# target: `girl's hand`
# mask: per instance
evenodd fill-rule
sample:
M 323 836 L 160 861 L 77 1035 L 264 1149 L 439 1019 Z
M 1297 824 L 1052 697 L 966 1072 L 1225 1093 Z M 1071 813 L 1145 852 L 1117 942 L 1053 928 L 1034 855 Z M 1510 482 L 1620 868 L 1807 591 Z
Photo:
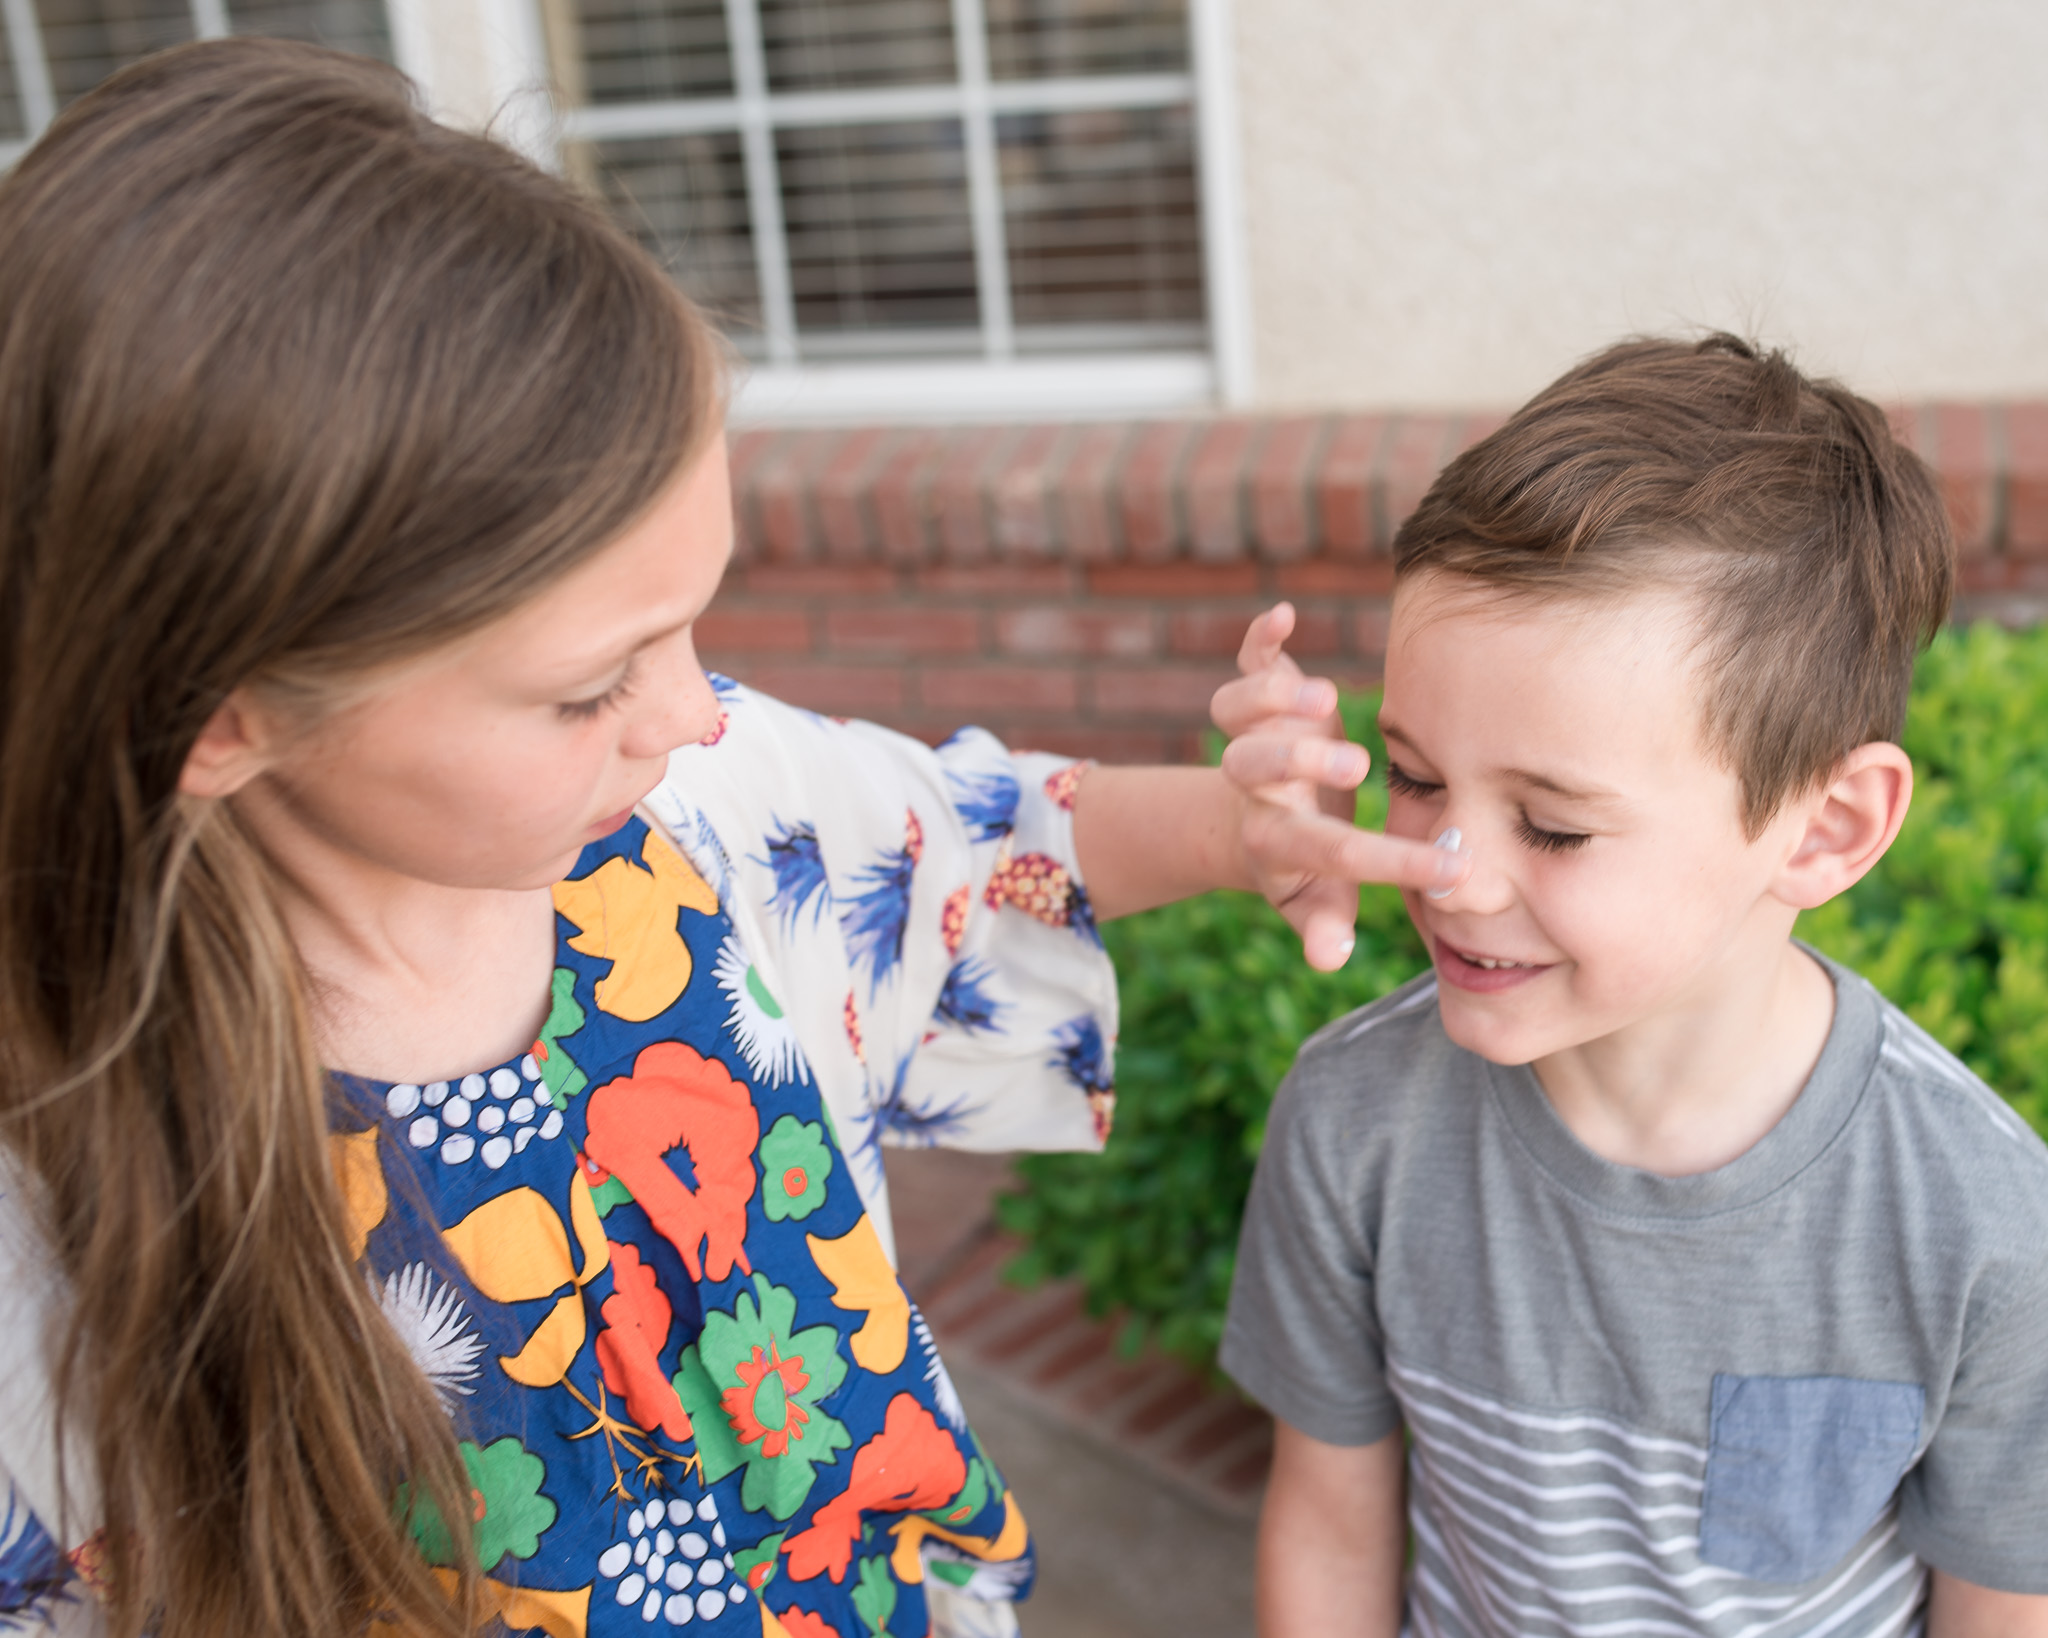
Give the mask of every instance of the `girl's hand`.
M 1369 755 L 1345 737 L 1334 683 L 1305 676 L 1283 646 L 1296 621 L 1292 605 L 1283 602 L 1252 622 L 1239 654 L 1241 677 L 1219 688 L 1212 701 L 1212 719 L 1231 739 L 1222 756 L 1222 772 L 1242 797 L 1241 839 L 1250 872 L 1260 889 L 1301 935 L 1308 964 L 1326 972 L 1342 966 L 1354 947 L 1358 886 L 1367 880 L 1442 892 L 1462 881 L 1470 868 L 1469 856 L 1355 828 L 1355 791 L 1370 771 Z

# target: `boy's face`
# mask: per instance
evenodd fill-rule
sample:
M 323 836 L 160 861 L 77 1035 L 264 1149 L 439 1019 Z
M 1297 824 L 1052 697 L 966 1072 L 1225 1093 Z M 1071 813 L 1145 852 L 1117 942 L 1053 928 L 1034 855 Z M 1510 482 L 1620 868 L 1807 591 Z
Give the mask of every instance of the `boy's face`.
M 1441 903 L 1410 891 L 1405 899 L 1440 976 L 1442 1018 L 1452 1040 L 1498 1063 L 1530 1063 L 1650 1019 L 1708 1005 L 1732 978 L 1780 948 L 1797 913 L 1770 891 L 1805 822 L 1793 803 L 1752 842 L 1742 831 L 1739 781 L 1704 745 L 1690 601 L 1681 593 L 1654 590 L 1616 603 L 1514 602 L 1460 577 L 1428 571 L 1400 584 L 1394 602 L 1381 723 L 1388 744 L 1389 832 L 1429 840 L 1455 825 L 1476 857 L 1472 876 Z

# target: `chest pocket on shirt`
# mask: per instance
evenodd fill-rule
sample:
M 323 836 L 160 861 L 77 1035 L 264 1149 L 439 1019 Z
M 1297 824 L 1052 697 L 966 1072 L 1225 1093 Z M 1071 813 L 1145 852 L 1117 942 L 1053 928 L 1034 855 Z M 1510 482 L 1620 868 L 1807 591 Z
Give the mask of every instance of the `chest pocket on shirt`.
M 1766 1582 L 1799 1584 L 1834 1566 L 1879 1519 L 1917 1447 L 1925 1395 L 1919 1384 L 1834 1377 L 1769 1377 L 1716 1374 L 1712 1383 L 1709 1449 L 1702 1506 L 1700 1555 L 1704 1562 Z

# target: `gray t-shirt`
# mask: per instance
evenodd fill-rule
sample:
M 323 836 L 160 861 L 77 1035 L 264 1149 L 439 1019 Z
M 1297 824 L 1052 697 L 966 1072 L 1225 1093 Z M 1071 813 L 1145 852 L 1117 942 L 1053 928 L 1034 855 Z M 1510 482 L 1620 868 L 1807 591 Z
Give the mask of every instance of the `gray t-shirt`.
M 1853 1638 L 1911 1630 L 1924 1610 L 1925 1565 L 2008 1592 L 2048 1593 L 2048 1151 L 2003 1102 L 1857 976 L 1834 966 L 1835 1021 L 1811 1080 L 1778 1125 L 1738 1160 L 1706 1174 L 1671 1179 L 1605 1162 L 1571 1136 L 1527 1067 L 1500 1067 L 1450 1043 L 1429 976 L 1322 1030 L 1306 1044 L 1276 1099 L 1248 1211 L 1221 1357 L 1228 1372 L 1287 1423 L 1324 1443 L 1364 1445 L 1405 1424 L 1411 1443 L 1409 1629 L 1420 1634 L 1809 1634 Z

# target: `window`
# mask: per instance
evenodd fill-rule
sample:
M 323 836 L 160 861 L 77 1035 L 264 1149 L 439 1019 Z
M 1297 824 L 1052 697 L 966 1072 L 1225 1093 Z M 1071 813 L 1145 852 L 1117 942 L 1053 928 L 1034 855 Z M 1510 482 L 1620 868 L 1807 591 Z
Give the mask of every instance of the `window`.
M 725 324 L 753 365 L 741 412 L 817 419 L 928 413 L 1121 413 L 1204 404 L 1243 394 L 1241 284 L 1234 271 L 1227 83 L 1219 70 L 1223 0 L 539 0 L 565 110 L 562 158 Z
M 118 69 L 155 50 L 192 39 L 238 32 L 297 38 L 388 59 L 391 52 L 383 0 L 0 0 L 0 169 L 12 163 L 62 107 Z

